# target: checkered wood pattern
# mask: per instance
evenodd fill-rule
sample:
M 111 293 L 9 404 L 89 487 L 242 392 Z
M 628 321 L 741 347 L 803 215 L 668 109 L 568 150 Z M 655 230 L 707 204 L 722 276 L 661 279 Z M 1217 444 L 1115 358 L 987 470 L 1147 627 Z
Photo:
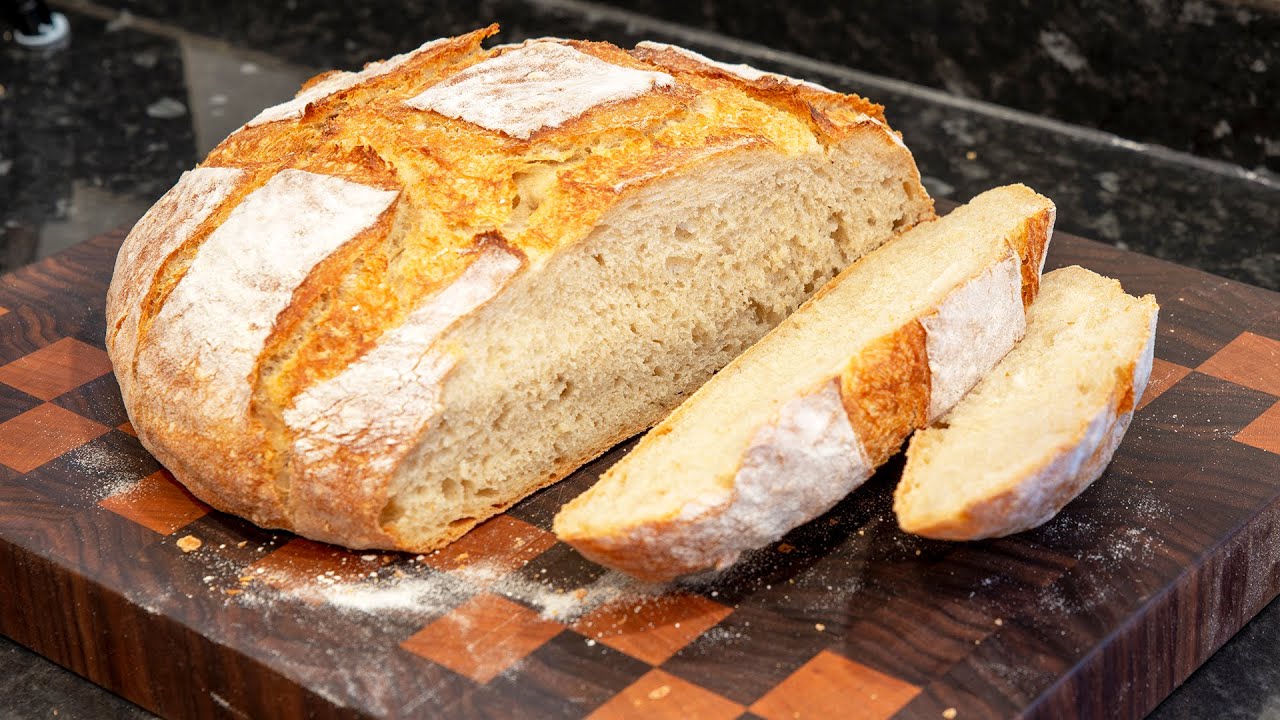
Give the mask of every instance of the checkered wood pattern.
M 368 714 L 472 716 L 515 713 L 602 718 L 938 717 L 957 706 L 959 718 L 1013 714 L 1009 708 L 964 712 L 983 683 L 964 677 L 970 663 L 997 675 L 1010 659 L 1053 652 L 1016 634 L 1044 624 L 1045 593 L 1061 589 L 1056 607 L 1067 616 L 1091 590 L 1073 585 L 1109 537 L 1090 515 L 1124 503 L 1130 486 L 1168 489 L 1174 500 L 1144 489 L 1174 517 L 1183 478 L 1144 473 L 1145 463 L 1183 446 L 1213 457 L 1240 457 L 1258 466 L 1258 476 L 1280 484 L 1280 312 L 1271 294 L 1208 292 L 1153 272 L 1122 279 L 1131 292 L 1156 291 L 1163 307 L 1157 358 L 1131 433 L 1108 474 L 1048 528 L 982 546 L 928 542 L 899 534 L 888 511 L 893 466 L 830 513 L 722 576 L 684 583 L 662 594 L 602 603 L 579 616 L 559 620 L 507 588 L 513 577 L 568 593 L 589 586 L 605 574 L 549 533 L 550 514 L 557 503 L 590 485 L 606 461 L 484 523 L 447 549 L 422 557 L 346 550 L 254 526 L 211 510 L 149 458 L 125 415 L 101 342 L 100 313 L 65 324 L 54 310 L 0 294 L 0 336 L 41 337 L 35 326 L 56 327 L 65 334 L 11 347 L 0 360 L 0 547 L 29 545 L 126 596 L 141 584 L 158 588 L 151 612 L 176 617 L 247 657 L 298 675 L 303 666 L 320 694 Z M 337 611 L 321 589 L 334 582 L 375 585 L 389 577 L 444 578 L 461 588 L 454 596 L 411 613 L 387 612 L 376 619 Z M 290 599 L 284 606 L 243 603 L 237 598 L 255 586 L 274 588 Z M 1056 679 L 1026 668 L 1011 681 L 1034 695 Z M 336 666 L 367 669 L 344 677 Z

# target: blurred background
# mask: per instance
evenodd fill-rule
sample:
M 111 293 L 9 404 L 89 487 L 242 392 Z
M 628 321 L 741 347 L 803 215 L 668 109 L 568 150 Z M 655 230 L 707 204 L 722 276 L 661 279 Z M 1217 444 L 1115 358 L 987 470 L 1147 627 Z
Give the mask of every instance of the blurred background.
M 329 68 L 349 69 L 416 47 L 425 40 L 501 22 L 500 43 L 545 35 L 606 40 L 628 47 L 645 38 L 683 45 L 718 59 L 800 76 L 885 104 L 889 120 L 911 146 L 931 194 L 960 201 L 997 184 L 1023 181 L 1056 200 L 1063 230 L 1280 291 L 1280 0 L 1004 0 L 803 2 L 750 6 L 725 0 L 647 0 L 607 3 L 566 0 L 464 0 L 436 3 L 206 0 L 0 0 L 0 272 L 11 270 L 98 234 L 134 222 L 180 175 L 259 109 L 289 98 L 305 78 Z M 1154 718 L 1280 717 L 1280 605 L 1275 603 L 1158 709 Z M 144 713 L 0 638 L 0 717 L 146 717 Z

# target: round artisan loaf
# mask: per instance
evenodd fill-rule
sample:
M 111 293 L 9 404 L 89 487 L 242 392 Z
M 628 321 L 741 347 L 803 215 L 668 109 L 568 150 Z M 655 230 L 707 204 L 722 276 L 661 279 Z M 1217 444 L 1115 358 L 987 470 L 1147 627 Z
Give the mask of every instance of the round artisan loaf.
M 150 210 L 124 241 L 108 297 L 108 345 L 129 416 L 144 445 L 194 493 L 217 508 L 331 543 L 421 551 L 437 547 L 655 422 L 850 262 L 934 213 L 911 155 L 875 104 L 812 84 L 713 61 L 682 49 L 645 42 L 629 52 L 608 44 L 550 39 L 484 49 L 493 26 L 349 72 L 326 73 L 308 82 L 294 100 L 265 110 L 222 143 Z

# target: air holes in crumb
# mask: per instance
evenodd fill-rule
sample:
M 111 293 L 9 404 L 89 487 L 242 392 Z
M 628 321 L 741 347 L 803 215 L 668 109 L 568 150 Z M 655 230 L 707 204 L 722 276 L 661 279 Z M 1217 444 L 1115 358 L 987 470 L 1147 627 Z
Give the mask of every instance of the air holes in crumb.
M 449 477 L 442 480 L 440 484 L 440 494 L 450 502 L 454 502 L 459 499 L 463 489 L 461 483 L 455 478 Z
M 838 213 L 833 213 L 828 220 L 828 226 L 832 228 L 830 236 L 834 243 L 840 247 L 846 247 L 851 244 L 847 228 L 847 221 L 845 217 Z
M 449 528 L 454 528 L 471 525 L 476 522 L 476 518 L 472 517 L 463 517 L 450 522 L 449 524 Z
M 764 306 L 753 299 L 749 301 L 749 307 L 757 323 L 764 326 L 772 327 L 779 323 L 782 319 L 781 314 L 774 310 Z
M 699 346 L 707 346 L 713 339 L 710 333 L 701 325 L 695 324 L 691 332 L 691 338 L 694 343 Z
M 665 265 L 667 272 L 676 278 L 688 272 L 694 265 L 694 261 L 687 258 L 673 256 L 666 259 Z

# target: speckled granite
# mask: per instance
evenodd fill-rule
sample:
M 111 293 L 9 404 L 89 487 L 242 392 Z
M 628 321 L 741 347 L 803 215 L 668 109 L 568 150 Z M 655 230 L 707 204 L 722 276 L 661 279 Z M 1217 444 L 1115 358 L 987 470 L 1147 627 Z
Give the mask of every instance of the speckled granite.
M 43 225 L 69 219 L 78 196 L 119 196 L 136 199 L 156 199 L 195 161 L 191 120 L 186 111 L 186 90 L 181 59 L 174 40 L 79 16 L 73 22 L 74 40 L 67 49 L 46 53 L 27 52 L 7 43 L 0 45 L 0 198 L 0 273 L 35 258 L 37 238 Z
M 768 3 L 743 13 L 741 4 L 724 0 L 631 0 L 612 4 L 801 54 L 1104 130 L 1129 138 L 1236 162 L 1246 167 L 1280 169 L 1280 3 L 1231 0 L 966 0 L 939 2 L 888 0 L 833 3 Z
M 74 27 L 70 48 L 50 56 L 34 56 L 0 45 L 0 271 L 134 219 L 212 144 L 258 109 L 285 98 L 308 73 L 332 67 L 353 68 L 437 37 L 500 20 L 506 42 L 543 34 L 604 39 L 628 45 L 646 37 L 689 45 L 716 57 L 804 76 L 885 103 L 892 123 L 904 132 L 933 194 L 960 200 L 1000 183 L 1024 181 L 1058 201 L 1061 228 L 1274 289 L 1280 289 L 1280 188 L 1272 176 L 1141 145 L 803 59 L 569 0 L 450 0 L 425 9 L 410 3 L 334 3 L 322 0 L 264 3 L 185 0 L 105 0 L 100 5 L 60 0 Z M 866 22 L 826 5 L 825 15 L 726 16 L 709 0 L 681 18 L 788 48 L 975 95 L 983 78 L 1004 93 L 995 99 L 1114 130 L 1113 118 L 1188 102 L 1186 97 L 1163 97 L 1152 83 L 1136 94 L 1107 94 L 1136 81 L 1120 73 L 1112 77 L 1092 43 L 1077 78 L 1094 93 L 1062 113 L 1062 73 L 1045 62 L 1073 64 L 1058 40 L 1009 43 L 972 30 L 979 21 L 1016 29 L 1021 21 L 999 15 L 989 4 L 963 0 L 925 22 L 956 28 L 956 34 L 910 36 L 914 54 L 871 65 L 888 30 L 867 37 Z M 1152 714 L 1162 720 L 1201 717 L 1280 717 L 1280 605 L 1277 600 Z M 0 638 L 0 718 L 93 717 L 145 717 L 143 712 Z M 1144 0 L 1151 17 L 1164 13 L 1168 37 L 1155 33 L 1148 55 L 1168 54 L 1194 30 L 1204 41 L 1194 56 L 1206 77 L 1256 51 L 1274 53 L 1280 34 L 1251 2 L 1232 5 Z M 1109 15 L 1099 4 L 1036 3 L 1036 13 L 1076 19 L 1055 25 L 1076 44 L 1093 14 L 1116 54 L 1124 50 L 1123 26 L 1151 35 L 1132 9 Z M 1274 62 L 1265 73 L 1242 68 L 1235 84 L 1204 96 L 1231 112 L 1253 113 L 1249 92 L 1275 100 Z M 1189 128 L 1150 111 L 1123 136 L 1140 139 Z M 1040 95 L 1058 103 L 1040 106 L 1019 100 L 1017 78 L 1036 77 Z M 1003 58 L 998 83 L 975 58 L 978 46 L 986 56 Z M 1195 74 L 1198 66 L 1173 57 L 1164 77 Z M 1225 142 L 1183 146 L 1209 155 L 1229 158 Z M 915 18 L 925 11 L 907 2 L 894 14 Z M 1274 28 L 1260 51 L 1254 32 Z M 1254 152 L 1246 142 L 1229 153 Z M 794 37 L 809 38 L 811 45 L 795 46 Z M 1243 23 L 1243 12 L 1262 18 Z M 1262 128 L 1275 133 L 1274 118 Z

